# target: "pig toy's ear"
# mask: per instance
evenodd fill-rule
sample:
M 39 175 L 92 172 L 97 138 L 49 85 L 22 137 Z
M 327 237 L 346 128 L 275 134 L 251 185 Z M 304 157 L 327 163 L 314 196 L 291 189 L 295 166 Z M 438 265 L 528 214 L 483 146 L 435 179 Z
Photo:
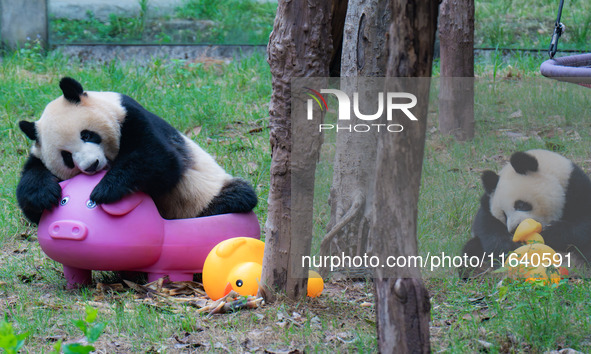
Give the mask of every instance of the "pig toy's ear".
M 67 179 L 69 180 L 66 180 L 59 182 L 60 187 L 61 185 L 62 191 L 63 191 L 69 183 L 70 183 L 71 179 Z
M 101 207 L 104 211 L 111 215 L 116 216 L 122 216 L 127 214 L 136 208 L 143 200 L 146 197 L 138 193 L 134 193 L 126 196 L 119 201 L 114 203 L 108 204 L 102 204 Z

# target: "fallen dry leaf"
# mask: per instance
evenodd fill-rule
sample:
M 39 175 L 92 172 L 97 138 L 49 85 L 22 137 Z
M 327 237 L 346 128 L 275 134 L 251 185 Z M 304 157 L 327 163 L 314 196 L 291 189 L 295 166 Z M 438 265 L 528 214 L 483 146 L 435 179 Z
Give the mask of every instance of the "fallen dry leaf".
M 514 112 L 508 117 L 512 119 L 519 118 L 523 117 L 523 114 L 521 110 L 518 110 Z
M 240 295 L 233 291 L 223 298 L 216 301 L 211 300 L 205 292 L 201 283 L 192 281 L 172 282 L 165 278 L 161 278 L 156 281 L 143 285 L 127 280 L 122 280 L 128 288 L 135 292 L 134 296 L 137 301 L 148 306 L 152 306 L 163 311 L 180 312 L 183 306 L 190 306 L 198 308 L 197 313 L 201 313 L 206 314 L 206 319 L 215 314 L 232 312 L 242 309 L 252 309 L 261 307 L 264 303 L 263 297 L 245 296 Z M 97 289 L 101 294 L 111 291 L 124 291 L 123 284 L 108 284 L 98 283 Z
M 202 129 L 202 127 L 201 126 L 197 126 L 193 128 L 186 131 L 185 134 L 186 136 L 190 138 L 194 138 L 198 136 L 200 133 Z

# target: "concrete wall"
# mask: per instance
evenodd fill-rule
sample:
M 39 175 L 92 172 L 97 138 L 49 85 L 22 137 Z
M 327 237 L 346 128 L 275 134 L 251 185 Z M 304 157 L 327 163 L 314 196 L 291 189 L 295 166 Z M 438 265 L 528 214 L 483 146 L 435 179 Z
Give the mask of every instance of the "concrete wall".
M 45 46 L 48 41 L 48 28 L 47 5 L 47 0 L 0 0 L 0 39 L 8 48 L 16 49 L 23 46 L 29 40 L 33 41 L 39 38 Z

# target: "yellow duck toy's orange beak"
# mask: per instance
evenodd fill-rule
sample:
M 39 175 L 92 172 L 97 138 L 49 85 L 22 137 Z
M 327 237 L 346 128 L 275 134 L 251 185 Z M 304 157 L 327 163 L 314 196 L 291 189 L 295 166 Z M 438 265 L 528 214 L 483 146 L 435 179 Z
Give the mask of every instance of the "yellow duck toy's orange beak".
M 224 290 L 224 295 L 222 296 L 225 296 L 230 293 L 230 292 L 232 289 L 231 283 L 229 282 L 228 282 Z

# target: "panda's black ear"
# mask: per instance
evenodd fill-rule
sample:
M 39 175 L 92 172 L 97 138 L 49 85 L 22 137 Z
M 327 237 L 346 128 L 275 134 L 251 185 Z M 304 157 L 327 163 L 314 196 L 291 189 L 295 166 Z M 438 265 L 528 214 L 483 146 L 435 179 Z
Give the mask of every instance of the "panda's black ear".
M 520 174 L 524 175 L 530 172 L 536 172 L 538 169 L 538 162 L 535 157 L 524 152 L 516 152 L 510 157 L 510 162 L 515 171 Z
M 19 124 L 20 129 L 24 132 L 27 137 L 32 140 L 37 140 L 36 127 L 34 122 L 24 121 L 20 121 Z
M 83 88 L 81 84 L 75 80 L 69 77 L 65 77 L 60 80 L 59 85 L 62 91 L 65 98 L 70 102 L 76 104 L 80 103 L 80 97 L 84 92 Z
M 486 170 L 482 173 L 481 178 L 482 182 L 486 193 L 490 195 L 495 190 L 499 180 L 499 176 L 494 172 L 490 170 Z

